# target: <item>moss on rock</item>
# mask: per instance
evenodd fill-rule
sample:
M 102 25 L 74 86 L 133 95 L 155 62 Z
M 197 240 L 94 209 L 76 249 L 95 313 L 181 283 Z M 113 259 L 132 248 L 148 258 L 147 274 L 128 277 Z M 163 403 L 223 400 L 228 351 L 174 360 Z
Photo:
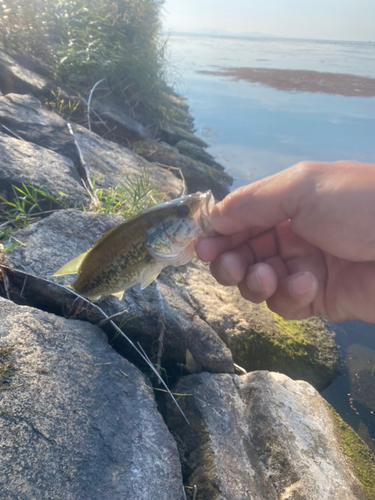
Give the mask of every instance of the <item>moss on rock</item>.
M 188 267 L 183 280 L 176 279 L 178 289 L 193 306 L 199 316 L 213 328 L 232 351 L 234 362 L 249 371 L 258 370 L 278 371 L 287 375 L 296 380 L 305 380 L 319 390 L 324 390 L 340 372 L 341 364 L 338 349 L 331 334 L 322 320 L 314 319 L 299 321 L 286 321 L 268 309 L 264 304 L 256 305 L 244 300 L 237 288 L 220 286 L 212 277 L 207 267 L 198 260 Z
M 345 423 L 332 407 L 330 407 L 339 437 L 342 443 L 344 453 L 351 463 L 355 474 L 359 480 L 366 495 L 367 500 L 375 500 L 375 455 L 349 425 Z

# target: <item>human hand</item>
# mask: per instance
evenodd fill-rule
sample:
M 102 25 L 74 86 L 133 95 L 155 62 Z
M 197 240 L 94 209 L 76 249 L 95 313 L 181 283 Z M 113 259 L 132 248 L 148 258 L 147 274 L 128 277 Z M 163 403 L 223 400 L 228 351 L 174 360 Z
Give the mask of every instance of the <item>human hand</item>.
M 312 316 L 321 316 L 334 321 L 357 319 L 375 323 L 375 165 L 344 161 L 333 163 L 303 162 L 272 176 L 236 190 L 213 208 L 211 221 L 214 229 L 223 236 L 201 239 L 196 246 L 197 255 L 203 260 L 211 263 L 211 272 L 218 282 L 225 286 L 237 285 L 244 298 L 256 303 L 266 300 L 270 309 L 287 319 L 302 319 Z

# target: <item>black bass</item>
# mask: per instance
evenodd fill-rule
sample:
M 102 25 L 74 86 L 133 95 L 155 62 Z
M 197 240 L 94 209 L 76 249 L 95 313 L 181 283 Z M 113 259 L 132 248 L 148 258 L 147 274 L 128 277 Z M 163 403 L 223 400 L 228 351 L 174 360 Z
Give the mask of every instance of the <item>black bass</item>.
M 192 258 L 198 237 L 212 234 L 209 219 L 214 200 L 210 190 L 205 193 L 197 193 L 157 205 L 134 217 L 107 232 L 93 247 L 62 266 L 53 276 L 72 274 L 79 274 L 72 287 L 78 294 L 93 300 L 103 295 L 116 295 L 121 301 L 124 291 L 140 283 L 142 289 L 148 286 L 166 266 L 178 266 L 188 263 Z

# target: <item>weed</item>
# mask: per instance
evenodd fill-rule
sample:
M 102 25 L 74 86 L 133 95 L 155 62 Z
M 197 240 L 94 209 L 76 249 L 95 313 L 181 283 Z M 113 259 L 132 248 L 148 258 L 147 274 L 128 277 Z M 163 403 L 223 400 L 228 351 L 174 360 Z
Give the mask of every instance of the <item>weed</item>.
M 99 80 L 105 78 L 109 88 L 116 91 L 128 105 L 131 113 L 141 104 L 148 114 L 157 118 L 166 115 L 170 109 L 170 103 L 164 94 L 169 92 L 166 83 L 166 64 L 165 59 L 166 41 L 160 37 L 161 26 L 160 17 L 163 0 L 74 0 L 70 1 L 62 0 L 0 0 L 0 33 L 6 50 L 32 56 L 43 61 L 57 85 L 62 84 L 78 91 L 87 91 Z M 64 108 L 65 103 L 58 103 Z
M 14 195 L 13 199 L 9 201 L 4 196 L 0 195 L 0 240 L 11 233 L 15 229 L 19 229 L 28 226 L 37 215 L 42 213 L 47 210 L 51 210 L 59 206 L 59 202 L 49 191 L 47 187 L 43 185 L 38 188 L 23 183 L 21 187 L 13 185 L 12 187 Z M 57 192 L 62 197 L 66 196 L 63 192 Z M 5 250 L 11 250 L 7 246 Z
M 107 213 L 120 214 L 126 218 L 130 218 L 155 205 L 160 201 L 160 197 L 164 197 L 163 193 L 159 193 L 151 186 L 150 175 L 148 169 L 142 169 L 139 176 L 134 176 L 128 175 L 125 179 L 123 183 L 115 187 L 99 189 L 95 188 L 95 178 L 93 181 L 94 192 L 100 203 L 92 209 L 101 213 Z
M 67 120 L 71 118 L 72 116 L 77 110 L 80 105 L 80 100 L 76 101 L 66 100 L 61 94 L 61 88 L 58 88 L 55 93 L 52 89 L 51 94 L 53 98 L 49 101 L 45 102 L 45 106 L 49 109 L 53 110 L 62 117 Z

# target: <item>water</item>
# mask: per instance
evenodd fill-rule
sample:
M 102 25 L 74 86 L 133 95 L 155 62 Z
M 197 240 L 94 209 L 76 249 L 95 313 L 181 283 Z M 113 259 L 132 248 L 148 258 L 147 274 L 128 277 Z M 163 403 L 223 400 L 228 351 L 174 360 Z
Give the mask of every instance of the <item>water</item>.
M 200 71 L 216 71 L 222 68 L 262 68 L 316 71 L 375 78 L 375 43 L 345 42 L 275 39 L 238 39 L 207 37 L 170 36 L 171 59 L 178 77 L 176 89 L 187 98 L 194 116 L 197 132 L 209 145 L 208 151 L 222 163 L 234 178 L 234 188 L 275 173 L 302 160 L 332 161 L 346 158 L 375 164 L 375 97 L 348 97 L 320 92 L 287 92 L 268 86 L 216 75 L 200 73 Z M 345 363 L 345 372 L 322 394 L 371 447 L 375 441 L 375 326 L 355 321 L 332 326 Z

